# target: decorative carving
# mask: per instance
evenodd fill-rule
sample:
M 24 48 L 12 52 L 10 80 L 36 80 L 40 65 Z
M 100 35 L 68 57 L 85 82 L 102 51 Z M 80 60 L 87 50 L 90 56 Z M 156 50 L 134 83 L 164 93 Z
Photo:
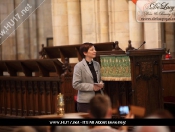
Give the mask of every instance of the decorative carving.
M 136 90 L 135 95 L 137 100 L 134 100 L 138 103 L 135 103 L 139 106 L 145 107 L 147 104 L 143 104 L 146 103 L 148 99 L 147 100 L 148 96 L 147 98 L 148 94 L 148 90 L 144 88 L 139 88 L 137 89 Z
M 137 57 L 136 56 L 136 60 L 137 62 L 148 61 L 154 61 L 152 62 L 157 61 L 159 60 L 159 56 L 153 56 L 147 57 L 143 56 L 139 57 L 141 56 Z
M 159 57 L 155 56 L 149 57 L 151 58 L 145 57 L 141 56 L 143 57 L 136 57 L 136 66 L 138 66 L 140 70 L 138 76 L 137 75 L 136 80 L 140 79 L 141 78 L 145 80 L 151 80 L 149 79 L 154 78 L 159 79 L 159 77 L 155 71 L 153 70 L 155 65 L 158 65 L 158 61 Z
M 154 73 L 153 72 L 153 63 L 151 62 L 141 62 L 141 73 L 143 77 L 143 78 L 147 79 L 152 77 Z
M 128 48 L 127 46 L 126 51 L 131 50 L 136 50 L 134 49 L 136 48 L 132 47 L 131 40 L 129 40 L 128 43 Z
M 48 80 L 46 83 L 46 95 L 49 95 L 50 93 L 50 82 Z
M 34 94 L 37 94 L 38 92 L 38 86 L 36 80 L 34 83 Z
M 33 89 L 32 85 L 32 82 L 30 80 L 28 83 L 28 94 L 31 94 L 32 92 L 32 87 Z
M 37 80 L 36 78 L 30 79 L 26 79 L 26 78 L 19 80 L 20 79 L 14 80 L 10 80 L 12 79 L 6 80 L 0 80 L 0 99 L 1 97 L 3 102 L 2 102 L 0 110 L 0 114 L 4 115 L 8 114 L 9 115 L 26 116 L 30 116 L 37 115 L 46 114 L 46 113 L 43 109 L 46 107 L 48 108 L 47 114 L 54 114 L 55 106 L 55 101 L 54 103 L 55 98 L 58 93 L 60 85 L 59 83 L 60 83 L 59 79 L 57 80 L 53 80 L 41 79 L 40 81 L 40 76 Z M 50 101 L 52 101 L 51 104 L 47 105 L 49 106 L 42 105 L 44 106 L 41 106 L 41 102 L 45 102 L 45 94 L 44 95 L 42 94 L 46 92 L 49 96 L 51 96 L 47 98 L 51 100 L 47 102 L 48 103 L 50 103 Z M 32 103 L 28 104 L 29 100 Z M 42 108 L 42 109 L 39 108 L 43 107 Z M 43 112 L 40 111 L 42 110 Z M 40 94 L 39 92 L 40 90 Z
M 47 54 L 44 48 L 44 44 L 42 44 L 42 50 L 39 52 L 41 60 L 42 59 L 46 59 L 47 57 L 48 59 Z
M 60 75 L 63 76 L 64 76 L 72 71 L 71 69 L 71 65 L 69 65 L 69 59 L 67 58 L 65 58 L 65 62 L 62 66 L 62 68 L 64 71 L 64 73 Z
M 10 82 L 8 81 L 6 81 L 6 92 L 8 93 L 10 89 Z
M 19 81 L 16 82 L 17 86 L 16 84 L 17 92 L 18 95 L 21 91 L 21 82 Z
M 67 103 L 71 103 L 73 99 L 71 96 L 65 96 L 65 102 Z
M 22 94 L 25 94 L 26 90 L 26 86 L 25 81 L 22 81 Z
M 56 82 L 52 82 L 52 91 L 53 95 L 58 95 L 56 94 L 62 92 L 59 90 L 58 83 Z
M 40 82 L 40 87 L 39 91 L 41 95 L 44 93 L 44 82 Z
M 116 41 L 115 42 L 112 46 L 112 51 L 118 50 L 122 50 L 121 51 L 123 50 L 119 47 L 119 43 L 120 42 Z
M 10 84 L 11 82 L 10 87 L 11 85 L 10 92 L 13 93 L 15 92 L 15 81 L 11 81 Z

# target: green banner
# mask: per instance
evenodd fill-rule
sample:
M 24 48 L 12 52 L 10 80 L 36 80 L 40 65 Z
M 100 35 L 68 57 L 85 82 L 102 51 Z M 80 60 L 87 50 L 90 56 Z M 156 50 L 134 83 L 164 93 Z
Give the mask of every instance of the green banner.
M 130 64 L 130 60 L 128 56 L 100 56 L 101 66 L 101 72 L 102 80 L 107 81 L 131 81 L 131 73 Z

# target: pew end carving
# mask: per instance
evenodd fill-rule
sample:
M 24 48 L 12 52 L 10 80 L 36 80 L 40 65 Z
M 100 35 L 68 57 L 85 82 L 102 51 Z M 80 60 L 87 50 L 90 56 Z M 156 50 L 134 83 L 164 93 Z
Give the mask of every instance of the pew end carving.
M 130 50 L 136 50 L 134 49 L 136 48 L 132 47 L 131 40 L 129 40 L 128 43 L 128 47 L 126 48 L 126 52 Z

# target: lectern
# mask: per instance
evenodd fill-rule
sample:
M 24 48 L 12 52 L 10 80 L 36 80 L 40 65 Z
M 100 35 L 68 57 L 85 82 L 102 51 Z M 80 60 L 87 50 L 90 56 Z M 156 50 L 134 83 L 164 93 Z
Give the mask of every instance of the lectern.
M 126 54 L 130 57 L 131 71 L 132 94 L 132 105 L 141 106 L 146 108 L 146 113 L 149 114 L 153 112 L 154 110 L 163 108 L 163 97 L 162 78 L 162 55 L 165 54 L 165 49 L 159 48 L 161 49 L 153 49 L 135 50 L 131 50 L 126 52 Z
M 144 114 L 149 114 L 158 109 L 164 108 L 163 107 L 163 98 L 162 75 L 162 55 L 165 54 L 165 49 L 151 49 L 137 50 L 133 49 L 135 50 L 128 50 L 125 55 L 125 53 L 121 53 L 117 51 L 114 53 L 108 52 L 110 51 L 97 52 L 97 56 L 100 58 L 101 68 L 102 80 L 104 81 L 105 85 L 105 93 L 109 95 L 112 103 L 112 108 L 116 109 L 121 105 L 132 105 L 144 107 L 146 109 L 146 113 Z

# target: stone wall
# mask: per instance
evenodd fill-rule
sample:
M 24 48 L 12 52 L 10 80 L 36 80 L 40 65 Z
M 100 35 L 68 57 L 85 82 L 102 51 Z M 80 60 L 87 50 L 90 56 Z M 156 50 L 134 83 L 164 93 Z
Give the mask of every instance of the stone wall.
M 45 0 L 41 6 L 29 16 L 29 18 L 24 21 L 4 42 L 0 46 L 0 59 L 4 60 L 19 59 L 37 59 L 39 56 L 39 51 L 41 50 L 41 46 L 42 44 L 46 45 L 46 39 L 52 37 L 53 37 L 52 28 L 52 24 L 51 5 L 51 1 L 49 0 Z M 4 20 L 22 1 L 23 0 L 0 0 L 0 21 Z M 32 1 L 28 0 L 29 5 Z M 37 3 L 33 3 L 34 5 Z
M 168 49 L 170 48 L 173 53 L 175 52 L 175 36 L 174 31 L 175 33 L 174 23 L 138 23 L 135 18 L 135 5 L 132 1 L 124 0 L 46 0 L 24 23 L 20 25 L 18 29 L 10 35 L 10 36 L 0 47 L 0 59 L 6 60 L 9 59 L 34 59 L 39 57 L 38 53 L 41 49 L 41 44 L 46 44 L 46 39 L 54 37 L 53 41 L 54 46 L 63 45 L 80 44 L 85 42 L 89 42 L 96 43 L 100 42 L 119 41 L 120 46 L 124 51 L 128 44 L 128 40 L 131 40 L 133 47 L 138 48 L 145 40 L 146 42 L 145 46 L 140 47 L 146 49 L 153 48 L 157 48 L 164 47 Z M 7 1 L 0 0 L 0 21 L 6 18 L 7 15 L 14 10 L 14 8 L 23 0 L 5 0 Z M 28 0 L 29 4 L 32 1 Z
M 162 23 L 140 23 L 136 21 L 136 5 L 132 1 L 124 0 L 64 0 L 52 0 L 52 10 L 53 28 L 54 44 L 55 46 L 60 45 L 78 44 L 79 43 L 90 42 L 95 43 L 100 42 L 119 41 L 120 46 L 124 51 L 128 44 L 128 40 L 132 40 L 132 45 L 137 49 L 145 40 L 146 42 L 145 46 L 140 47 L 145 49 L 154 48 L 159 48 L 164 46 L 164 42 L 169 47 L 174 49 L 174 28 L 170 28 L 173 24 L 166 23 L 163 29 Z

